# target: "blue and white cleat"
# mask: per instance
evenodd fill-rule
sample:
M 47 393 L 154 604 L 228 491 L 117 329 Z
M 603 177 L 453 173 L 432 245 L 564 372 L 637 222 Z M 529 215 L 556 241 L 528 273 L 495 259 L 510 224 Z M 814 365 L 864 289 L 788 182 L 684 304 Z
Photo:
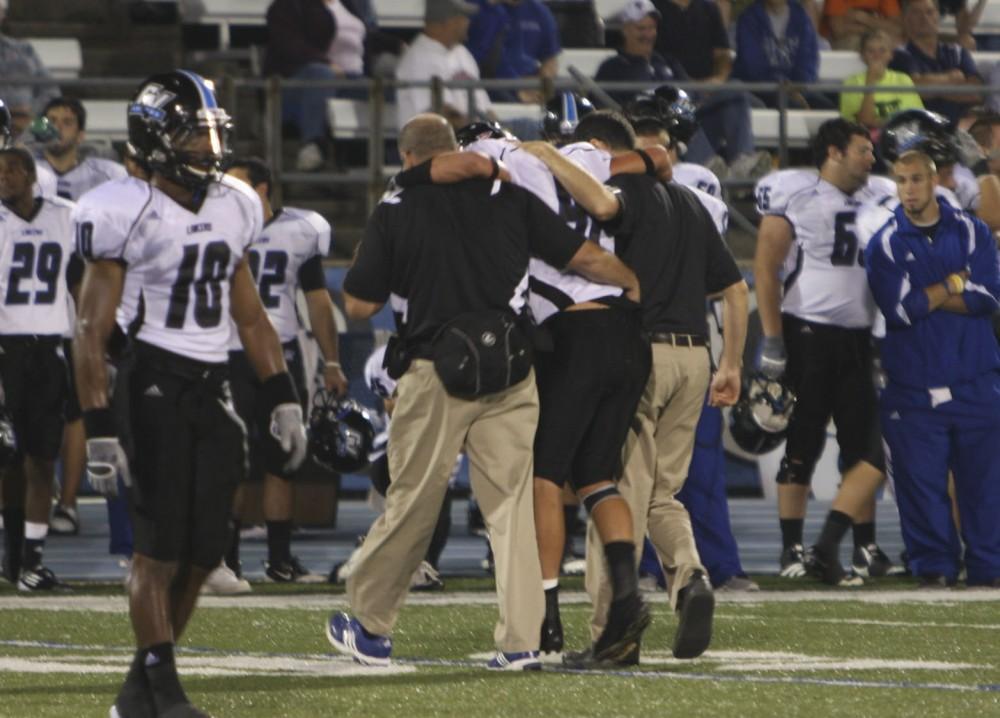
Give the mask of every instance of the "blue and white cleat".
M 328 622 L 326 632 L 329 642 L 341 653 L 352 656 L 356 662 L 364 665 L 379 666 L 389 666 L 392 647 L 391 638 L 368 633 L 356 619 L 343 612 L 332 614 Z
M 487 667 L 490 670 L 517 671 L 538 671 L 542 668 L 538 651 L 516 652 L 506 653 L 499 650 L 494 657 L 488 662 Z

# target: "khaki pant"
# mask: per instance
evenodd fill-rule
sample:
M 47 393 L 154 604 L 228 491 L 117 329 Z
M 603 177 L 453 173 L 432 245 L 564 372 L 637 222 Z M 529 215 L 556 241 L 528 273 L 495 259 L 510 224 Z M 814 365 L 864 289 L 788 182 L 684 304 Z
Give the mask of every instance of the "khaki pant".
M 685 508 L 675 497 L 686 479 L 693 451 L 695 432 L 710 379 L 709 358 L 705 347 L 675 347 L 669 344 L 654 343 L 652 372 L 637 411 L 635 431 L 630 431 L 624 451 L 626 459 L 625 469 L 618 488 L 632 512 L 637 561 L 641 557 L 643 541 L 647 531 L 660 560 L 670 575 L 670 598 L 672 607 L 676 607 L 678 590 L 686 584 L 693 571 L 703 568 L 694 540 L 689 516 Z M 611 589 L 603 546 L 594 523 L 589 521 L 586 548 L 587 561 L 585 586 L 593 605 L 591 624 L 592 638 L 596 641 L 604 627 L 611 598 Z
M 357 566 L 346 584 L 353 613 L 368 631 L 385 636 L 391 632 L 407 593 L 411 576 L 424 556 L 432 536 L 456 455 L 464 449 L 469 459 L 472 490 L 479 501 L 494 552 L 496 582 L 500 616 L 493 635 L 498 649 L 506 652 L 537 651 L 544 614 L 544 597 L 534 524 L 532 482 L 532 447 L 539 410 L 534 374 L 504 392 L 470 401 L 453 398 L 445 391 L 430 361 L 416 359 L 398 383 L 396 404 L 390 428 L 388 456 L 391 481 L 386 496 L 384 513 L 376 520 L 362 545 Z

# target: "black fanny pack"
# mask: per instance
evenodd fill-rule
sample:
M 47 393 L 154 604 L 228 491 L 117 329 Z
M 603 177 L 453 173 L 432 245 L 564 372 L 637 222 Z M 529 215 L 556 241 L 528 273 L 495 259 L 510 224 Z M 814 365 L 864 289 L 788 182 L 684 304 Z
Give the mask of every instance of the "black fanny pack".
M 496 393 L 513 386 L 527 377 L 532 367 L 532 350 L 530 342 L 519 326 L 516 318 L 508 312 L 493 310 L 483 310 L 460 315 L 443 326 L 435 336 L 431 344 L 431 353 L 436 372 L 449 394 L 458 398 L 471 399 Z

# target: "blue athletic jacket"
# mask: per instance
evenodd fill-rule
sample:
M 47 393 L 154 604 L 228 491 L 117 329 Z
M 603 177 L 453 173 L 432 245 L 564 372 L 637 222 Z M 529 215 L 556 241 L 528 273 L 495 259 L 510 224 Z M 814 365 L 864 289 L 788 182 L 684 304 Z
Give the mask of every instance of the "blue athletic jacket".
M 989 318 L 1000 305 L 1000 271 L 996 246 L 990 230 L 983 222 L 938 199 L 941 216 L 933 241 L 911 223 L 900 206 L 889 221 L 873 236 L 865 251 L 865 265 L 874 299 L 885 317 L 887 328 L 882 348 L 882 363 L 890 382 L 910 388 L 948 387 L 972 380 L 985 373 L 1000 368 L 1000 352 Z M 969 314 L 963 315 L 941 309 L 928 311 L 929 301 L 924 289 L 945 279 L 950 273 L 969 271 L 963 298 Z

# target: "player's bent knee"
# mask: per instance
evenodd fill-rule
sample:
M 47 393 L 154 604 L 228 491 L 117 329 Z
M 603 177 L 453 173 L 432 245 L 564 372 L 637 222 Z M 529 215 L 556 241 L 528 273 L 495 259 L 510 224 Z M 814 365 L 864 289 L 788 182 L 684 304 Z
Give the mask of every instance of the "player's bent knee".
M 616 485 L 610 483 L 609 485 L 599 488 L 589 493 L 581 499 L 588 514 L 592 515 L 596 507 L 601 503 L 607 500 L 615 498 L 622 498 Z
M 777 485 L 787 485 L 810 486 L 815 464 L 807 464 L 800 461 L 783 458 L 778 472 L 776 478 Z

